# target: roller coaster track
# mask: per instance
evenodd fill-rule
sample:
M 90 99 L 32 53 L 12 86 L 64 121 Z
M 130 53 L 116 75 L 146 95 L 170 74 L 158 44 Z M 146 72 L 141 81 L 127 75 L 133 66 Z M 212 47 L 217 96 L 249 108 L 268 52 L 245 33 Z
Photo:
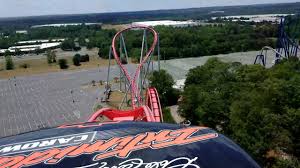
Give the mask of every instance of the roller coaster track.
M 266 66 L 267 63 L 268 53 L 266 52 L 271 51 L 275 54 L 278 56 L 277 57 L 275 57 L 280 59 L 286 57 L 281 53 L 279 52 L 275 49 L 269 46 L 264 46 L 261 50 L 259 55 L 257 55 L 255 60 L 254 64 L 263 64 L 261 65 Z M 275 61 L 276 63 L 276 60 Z
M 267 51 L 272 51 L 275 56 L 274 58 L 274 62 L 275 64 L 279 62 L 281 60 L 285 58 L 294 57 L 298 57 L 299 49 L 300 51 L 299 45 L 296 41 L 296 39 L 294 39 L 290 38 L 287 32 L 286 33 L 285 23 L 284 19 L 282 19 L 280 24 L 279 25 L 278 33 L 277 48 L 275 49 L 271 47 L 267 46 L 263 47 L 259 55 L 257 55 L 255 59 L 254 64 L 260 64 L 264 66 L 268 65 L 267 64 L 268 55 Z M 297 23 L 298 24 L 299 20 Z M 265 50 L 265 54 L 264 52 Z
M 123 72 L 125 76 L 131 85 L 131 97 L 132 107 L 133 109 L 136 107 L 135 100 L 137 96 L 137 100 L 141 105 L 142 103 L 142 101 L 140 93 L 138 92 L 138 88 L 136 84 L 136 81 L 139 74 L 143 65 L 146 63 L 150 56 L 153 52 L 157 44 L 158 40 L 158 35 L 156 31 L 153 28 L 144 26 L 133 26 L 135 27 L 131 27 L 118 32 L 114 37 L 112 43 L 112 48 L 114 57 L 117 62 L 117 63 Z M 120 57 L 117 51 L 116 43 L 117 39 L 122 35 L 122 33 L 132 29 L 146 29 L 150 31 L 153 35 L 154 39 L 152 44 L 150 48 L 146 54 L 143 59 L 138 66 L 134 74 L 134 76 L 132 80 L 126 68 L 122 63 L 120 59 Z
M 282 18 L 279 28 L 277 46 L 277 51 L 285 56 L 285 58 L 293 57 L 297 57 L 298 52 L 299 48 L 299 46 L 297 42 L 296 44 L 296 39 L 292 39 L 288 34 L 286 31 L 285 24 L 286 24 L 285 21 L 284 22 Z M 279 57 L 278 53 L 277 55 L 276 53 L 276 57 Z
M 111 50 L 114 57 L 120 69 L 124 75 L 126 79 L 125 79 L 129 86 L 128 90 L 130 91 L 131 98 L 131 102 L 132 110 L 123 111 L 114 109 L 106 108 L 101 109 L 92 115 L 88 121 L 93 122 L 97 121 L 103 116 L 107 119 L 113 121 L 134 121 L 157 122 L 163 122 L 162 108 L 160 102 L 158 93 L 156 88 L 146 88 L 146 93 L 145 100 L 142 99 L 140 89 L 137 85 L 137 80 L 145 63 L 149 65 L 149 60 L 156 47 L 158 43 L 158 34 L 153 28 L 145 26 L 134 26 L 120 31 L 113 37 Z M 150 49 L 146 52 L 145 56 L 141 57 L 140 63 L 138 65 L 134 74 L 133 79 L 130 75 L 126 67 L 122 63 L 121 59 L 117 50 L 117 40 L 120 39 L 124 44 L 123 33 L 133 29 L 141 29 L 146 30 L 152 33 L 153 37 L 153 42 L 151 45 Z M 137 106 L 136 101 L 138 102 L 139 106 Z
M 147 91 L 147 99 L 146 101 L 149 108 L 150 106 L 150 108 L 154 115 L 156 123 L 157 122 L 163 122 L 163 120 L 161 116 L 162 116 L 162 111 L 160 102 L 157 90 L 155 89 L 157 88 L 149 88 Z
M 88 122 L 95 122 L 99 121 L 98 119 L 104 116 L 110 120 L 113 121 L 134 121 L 155 122 L 163 122 L 163 116 L 159 98 L 159 96 L 156 89 L 154 88 L 149 88 L 147 89 L 146 98 L 146 105 L 141 106 L 134 109 L 133 110 L 123 111 L 107 108 L 103 108 L 101 109 L 95 113 L 89 118 Z

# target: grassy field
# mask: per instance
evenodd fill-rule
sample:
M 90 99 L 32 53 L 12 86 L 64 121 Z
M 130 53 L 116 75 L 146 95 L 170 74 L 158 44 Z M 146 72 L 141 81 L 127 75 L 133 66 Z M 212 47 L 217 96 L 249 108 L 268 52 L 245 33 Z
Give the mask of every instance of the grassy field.
M 123 92 L 117 91 L 113 91 L 111 94 L 109 101 L 108 103 L 107 101 L 107 105 L 113 108 L 114 108 L 118 109 L 121 104 L 122 101 L 125 95 Z M 124 102 L 123 108 L 124 108 L 123 110 L 131 109 L 131 106 L 127 106 L 127 102 Z M 127 95 L 127 99 L 129 100 L 130 99 L 130 95 Z
M 47 62 L 46 56 L 44 55 L 33 57 L 35 56 L 31 56 L 27 58 L 24 57 L 23 59 L 17 58 L 13 58 L 15 66 L 15 70 L 5 70 L 5 63 L 4 58 L 0 58 L 0 78 L 10 78 L 16 76 L 24 76 L 38 74 L 53 72 L 67 71 L 71 70 L 75 70 L 88 69 L 106 66 L 108 65 L 108 60 L 103 59 L 99 58 L 97 54 L 97 50 L 92 50 L 87 53 L 90 55 L 90 60 L 89 62 L 81 63 L 81 66 L 74 66 L 73 63 L 72 58 L 74 54 L 75 56 L 75 52 L 63 52 L 61 51 L 57 52 L 57 60 L 63 58 L 67 60 L 68 62 L 69 68 L 66 70 L 61 70 L 58 64 L 54 63 L 49 65 Z M 29 65 L 30 66 L 26 69 L 20 66 L 25 64 Z M 84 54 L 84 52 L 79 52 L 80 54 Z
M 111 24 L 103 24 L 102 27 L 102 29 L 108 29 L 106 30 L 114 29 L 118 31 L 122 30 L 131 26 L 128 24 L 113 25 Z
M 19 61 L 15 61 L 15 69 L 13 70 L 4 70 L 5 68 L 5 62 L 2 62 L 0 68 L 1 69 L 0 74 L 0 78 L 10 78 L 16 76 L 25 76 L 29 75 L 45 73 L 54 72 L 67 71 L 65 70 L 61 70 L 58 64 L 51 64 L 49 65 L 46 58 L 40 58 L 42 59 L 25 60 Z M 72 61 L 72 57 L 68 57 L 64 58 L 67 59 L 69 67 L 67 70 L 77 70 L 84 69 L 95 68 L 108 65 L 108 60 L 104 60 L 99 58 L 94 57 L 90 57 L 90 62 L 85 63 L 81 63 L 81 66 L 74 66 Z M 20 66 L 24 64 L 28 64 L 29 68 L 23 68 Z

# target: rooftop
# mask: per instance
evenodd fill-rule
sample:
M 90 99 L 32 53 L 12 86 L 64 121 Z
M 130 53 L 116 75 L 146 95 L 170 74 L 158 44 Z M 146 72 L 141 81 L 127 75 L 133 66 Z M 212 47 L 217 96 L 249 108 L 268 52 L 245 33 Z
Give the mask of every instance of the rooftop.
M 165 20 L 161 20 L 159 21 L 147 21 L 137 22 L 133 22 L 132 25 L 137 26 L 135 25 L 151 26 L 185 26 L 194 25 L 198 25 L 198 22 L 193 21 L 191 20 L 185 21 L 181 21 Z

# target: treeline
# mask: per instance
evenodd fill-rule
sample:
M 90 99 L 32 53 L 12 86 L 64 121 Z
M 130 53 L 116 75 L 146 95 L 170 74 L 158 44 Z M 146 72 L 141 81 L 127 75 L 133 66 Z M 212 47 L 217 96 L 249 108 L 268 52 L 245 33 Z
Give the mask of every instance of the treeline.
M 228 24 L 219 24 L 221 25 L 216 25 L 192 27 L 179 28 L 167 27 L 156 27 L 157 32 L 159 32 L 160 38 L 161 59 L 169 59 L 191 57 L 196 57 L 208 55 L 224 54 L 228 53 L 255 50 L 260 50 L 264 46 L 268 46 L 275 47 L 277 34 L 277 25 L 268 24 L 256 25 L 254 26 L 250 25 Z M 140 56 L 140 51 L 142 40 L 142 32 L 132 32 L 125 35 L 125 37 L 127 50 L 129 51 L 129 55 L 138 60 Z M 99 48 L 105 50 L 99 55 L 107 59 L 109 47 Z M 148 38 L 148 49 L 150 46 L 153 38 Z
M 33 40 L 42 39 L 49 39 L 49 40 L 57 38 L 63 38 L 67 39 L 64 45 L 66 45 L 66 48 L 74 46 L 74 42 L 78 42 L 82 46 L 88 46 L 89 48 L 105 46 L 109 46 L 111 39 L 116 32 L 115 30 L 105 30 L 101 29 L 101 26 L 97 25 L 88 25 L 90 26 L 84 25 L 78 26 L 54 27 L 47 27 L 28 29 L 28 34 L 17 34 L 15 31 L 7 29 L 0 30 L 0 48 L 5 49 L 11 46 L 16 45 L 16 42 L 21 41 Z
M 225 54 L 227 53 L 254 50 L 258 50 L 267 45 L 275 48 L 275 44 L 277 35 L 277 25 L 267 24 L 250 25 L 230 24 L 224 24 L 181 28 L 165 27 L 156 27 L 157 32 L 159 32 L 160 36 L 161 55 L 162 59 L 168 59 L 190 57 L 197 57 L 207 55 Z M 54 28 L 42 28 L 30 29 L 27 35 L 12 34 L 7 38 L 0 36 L 0 48 L 7 48 L 11 45 L 20 40 L 42 39 L 67 38 L 67 40 L 61 45 L 64 50 L 76 49 L 75 43 L 81 46 L 85 46 L 89 49 L 96 47 L 100 48 L 99 55 L 104 58 L 108 58 L 109 50 L 113 36 L 117 32 L 114 30 L 104 30 L 97 26 L 73 26 Z M 131 31 L 131 32 L 124 34 L 127 50 L 134 60 L 138 60 L 140 56 L 143 31 Z M 153 37 L 148 36 L 148 48 L 150 47 Z
M 224 54 L 233 52 L 237 52 L 253 50 L 260 50 L 264 46 L 275 46 L 275 39 L 277 35 L 277 26 L 269 24 L 253 26 L 249 25 L 229 24 L 221 24 L 216 26 L 205 26 L 185 28 L 171 28 L 161 27 L 157 29 L 161 35 L 161 52 L 163 57 L 167 59 L 175 58 L 194 57 L 209 55 Z
M 296 40 L 296 43 L 298 43 L 300 38 L 300 26 L 299 21 L 300 23 L 300 19 L 299 15 L 294 15 L 296 16 L 287 16 L 285 19 L 285 30 L 287 34 L 292 40 Z
M 299 84 L 300 80 L 300 61 L 296 58 L 292 58 L 285 60 L 269 69 L 267 69 L 259 65 L 242 65 L 239 63 L 224 63 L 213 57 L 203 66 L 192 69 L 187 76 L 186 84 L 183 95 L 183 100 L 180 106 L 180 113 L 193 124 L 198 125 L 204 125 L 217 130 L 230 137 L 249 153 L 263 166 L 267 168 L 295 168 L 300 167 L 300 98 L 300 88 Z

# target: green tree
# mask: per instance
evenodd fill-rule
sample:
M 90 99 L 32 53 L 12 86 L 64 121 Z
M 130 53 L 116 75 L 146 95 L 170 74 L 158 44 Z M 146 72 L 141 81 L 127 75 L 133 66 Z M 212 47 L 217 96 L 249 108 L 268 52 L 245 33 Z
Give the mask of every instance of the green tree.
M 72 39 L 68 39 L 64 41 L 63 41 L 61 45 L 61 47 L 62 49 L 67 51 L 74 50 L 75 46 L 74 40 Z
M 81 36 L 81 38 L 80 36 L 78 41 L 80 46 L 86 46 L 87 44 L 85 38 Z
M 13 70 L 14 68 L 14 63 L 11 56 L 7 56 L 5 57 L 6 65 L 6 70 Z
M 162 71 L 154 71 L 149 79 L 150 80 L 150 84 L 151 86 L 156 88 L 159 94 L 160 100 L 163 107 L 176 104 L 179 97 L 179 91 L 178 91 L 172 87 L 175 83 L 171 75 L 166 72 L 165 70 L 160 70 Z
M 300 115 L 300 73 L 300 62 L 297 57 L 282 61 L 271 68 L 267 69 L 259 65 L 242 65 L 238 63 L 225 63 L 214 58 L 208 60 L 205 65 L 193 69 L 188 73 L 186 83 L 183 94 L 183 101 L 180 105 L 180 113 L 194 124 L 208 126 L 217 130 L 230 137 L 240 145 L 248 152 L 262 165 L 267 168 L 288 167 L 299 166 L 300 126 L 299 127 Z
M 46 53 L 47 58 L 47 62 L 48 64 L 52 64 L 53 63 L 52 60 L 51 51 L 47 51 L 47 55 Z
M 99 48 L 98 55 L 98 56 L 102 58 L 107 59 L 109 58 L 109 52 L 110 48 L 108 47 L 102 47 L 104 48 Z M 112 58 L 113 60 L 113 55 Z
M 81 55 L 79 54 L 75 54 L 73 57 L 73 64 L 76 66 L 80 66 L 81 64 L 80 65 Z
M 131 57 L 132 62 L 137 63 L 141 62 L 140 61 L 141 49 L 137 48 L 132 48 L 129 53 L 129 54 Z
M 5 58 L 6 57 L 11 55 L 11 52 L 8 50 L 6 50 L 4 54 Z
M 88 49 L 92 49 L 94 47 L 92 43 L 90 42 L 86 43 L 87 50 Z
M 54 51 L 50 50 L 48 50 L 46 54 L 47 58 L 47 63 L 49 64 L 56 63 L 56 53 Z
M 90 60 L 89 55 L 87 53 L 86 55 L 82 55 L 80 61 L 81 62 L 89 62 Z
M 38 48 L 39 49 L 37 49 L 33 52 L 37 55 L 38 55 L 43 52 L 42 50 Z
M 22 53 L 20 49 L 15 49 L 15 55 L 18 56 L 22 54 L 20 53 Z
M 69 67 L 66 59 L 59 59 L 58 63 L 60 67 L 60 69 L 68 69 L 68 67 Z

